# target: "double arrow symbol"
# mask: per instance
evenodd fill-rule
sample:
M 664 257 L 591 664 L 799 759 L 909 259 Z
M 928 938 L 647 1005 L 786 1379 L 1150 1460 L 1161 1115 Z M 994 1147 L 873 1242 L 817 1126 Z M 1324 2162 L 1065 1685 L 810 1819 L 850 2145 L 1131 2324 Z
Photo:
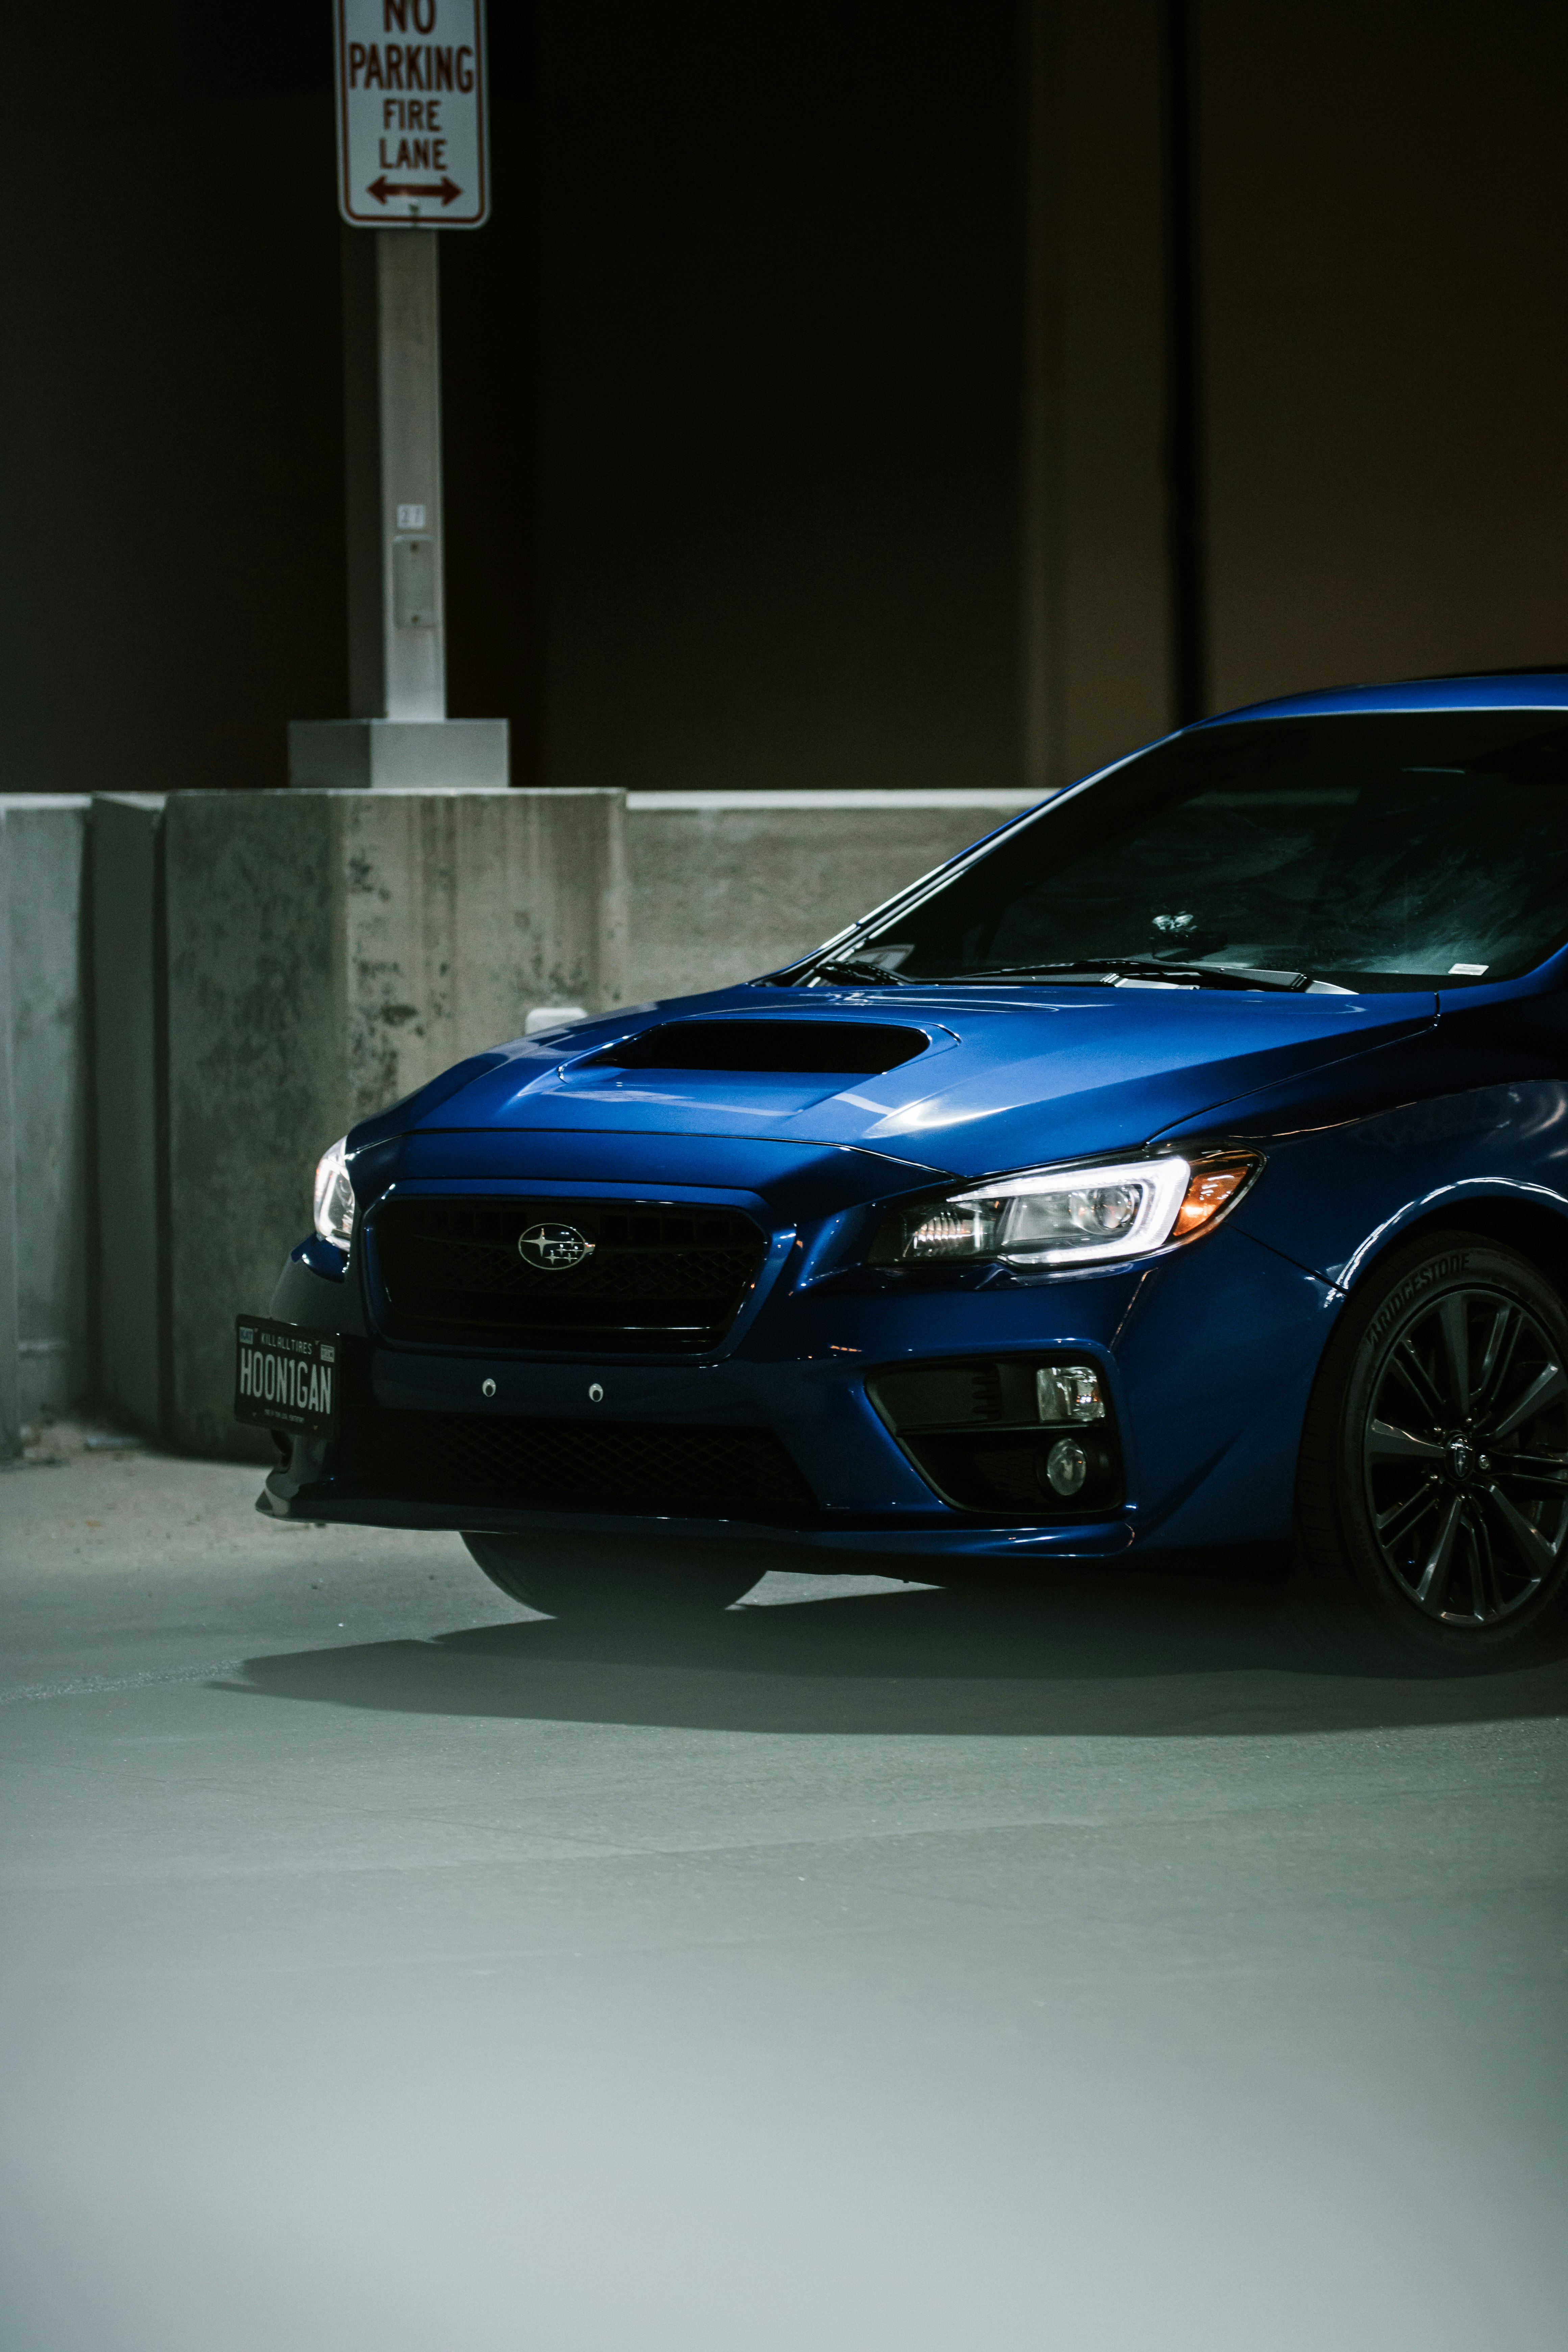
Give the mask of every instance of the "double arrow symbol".
M 462 194 L 462 189 L 447 176 L 436 184 L 402 184 L 390 182 L 384 176 L 368 186 L 367 194 L 378 203 L 384 204 L 389 197 L 399 196 L 413 198 L 438 198 L 444 207 Z

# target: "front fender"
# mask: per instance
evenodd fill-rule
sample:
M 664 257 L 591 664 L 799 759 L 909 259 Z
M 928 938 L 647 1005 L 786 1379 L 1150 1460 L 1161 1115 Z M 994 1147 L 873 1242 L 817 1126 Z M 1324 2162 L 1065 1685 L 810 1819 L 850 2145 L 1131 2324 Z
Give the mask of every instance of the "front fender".
M 1337 1118 L 1292 1132 L 1261 1133 L 1239 1121 L 1234 1130 L 1258 1140 L 1268 1154 L 1267 1171 L 1233 1215 L 1238 1229 L 1347 1292 L 1374 1259 L 1406 1231 L 1436 1215 L 1462 1223 L 1468 1202 L 1512 1203 L 1563 1221 L 1564 1245 L 1568 1249 L 1568 1086 L 1556 1079 L 1536 1079 L 1460 1090 Z

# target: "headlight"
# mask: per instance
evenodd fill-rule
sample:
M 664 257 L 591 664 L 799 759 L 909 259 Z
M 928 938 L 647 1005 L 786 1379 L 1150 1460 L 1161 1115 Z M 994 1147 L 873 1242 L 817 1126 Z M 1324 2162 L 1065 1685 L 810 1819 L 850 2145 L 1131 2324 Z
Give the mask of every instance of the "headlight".
M 314 1224 L 317 1234 L 346 1253 L 350 1249 L 354 1214 L 354 1198 L 346 1162 L 346 1137 L 334 1143 L 318 1162 L 314 1179 Z
M 1188 1159 L 1174 1155 L 1118 1163 L 1032 1171 L 901 1210 L 884 1227 L 871 1254 L 875 1263 L 938 1263 L 993 1258 L 1023 1267 L 1088 1264 L 1135 1256 L 1193 1235 L 1212 1224 L 1239 1199 L 1263 1164 L 1260 1153 L 1226 1150 Z

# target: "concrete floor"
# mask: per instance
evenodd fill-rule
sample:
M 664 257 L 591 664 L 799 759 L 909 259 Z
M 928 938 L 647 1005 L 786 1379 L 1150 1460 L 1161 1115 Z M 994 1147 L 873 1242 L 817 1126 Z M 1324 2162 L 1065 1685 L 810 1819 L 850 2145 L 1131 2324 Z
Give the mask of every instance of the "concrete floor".
M 1559 2352 L 1567 2336 L 1568 1665 L 1458 1685 L 1316 1675 L 1281 1650 L 1263 1606 L 1202 1580 L 1065 1586 L 1032 1606 L 778 1573 L 742 1607 L 686 1636 L 594 1635 L 525 1616 L 484 1581 L 454 1538 L 280 1528 L 253 1517 L 254 1471 L 137 1455 L 73 1456 L 0 1476 L 5 1877 L 0 2015 L 6 2352 L 1446 2352 L 1457 2347 Z

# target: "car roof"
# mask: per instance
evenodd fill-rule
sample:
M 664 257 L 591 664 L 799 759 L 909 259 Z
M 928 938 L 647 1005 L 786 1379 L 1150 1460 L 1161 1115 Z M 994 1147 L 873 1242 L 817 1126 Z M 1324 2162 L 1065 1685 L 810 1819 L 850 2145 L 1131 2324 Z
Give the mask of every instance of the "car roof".
M 1496 709 L 1568 709 L 1568 667 L 1553 668 L 1542 667 L 1446 675 L 1376 684 L 1358 684 L 1322 688 L 1269 699 L 1221 713 L 1195 724 L 1209 727 L 1245 720 L 1330 713 L 1425 711 Z

